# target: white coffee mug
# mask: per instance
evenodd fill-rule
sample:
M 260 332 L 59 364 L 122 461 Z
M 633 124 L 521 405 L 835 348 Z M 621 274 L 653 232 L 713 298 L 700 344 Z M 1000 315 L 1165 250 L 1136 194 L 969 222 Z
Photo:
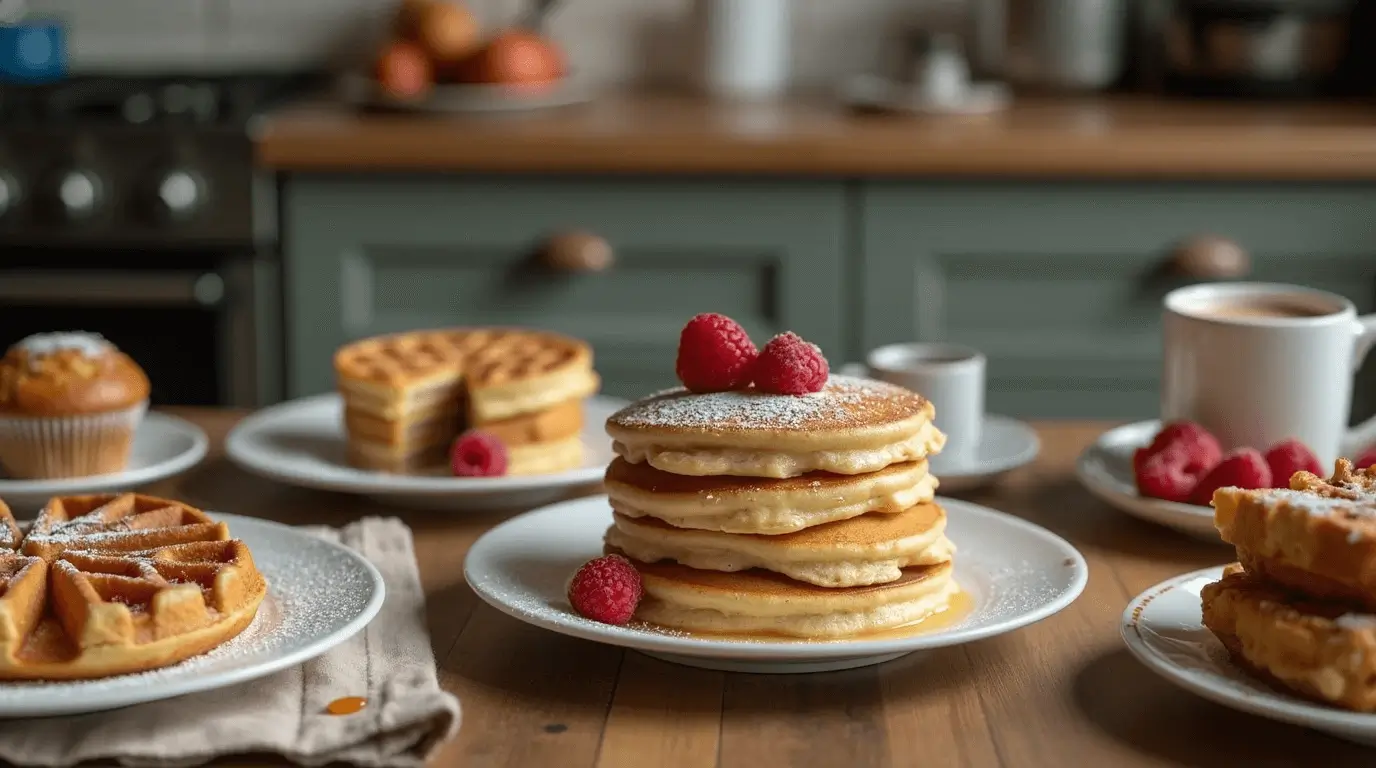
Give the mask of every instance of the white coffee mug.
M 933 473 L 956 470 L 969 465 L 978 455 L 984 417 L 986 357 L 976 349 L 960 345 L 941 343 L 898 343 L 877 348 L 868 354 L 866 369 L 870 377 L 898 385 L 917 392 L 932 402 L 935 408 L 935 424 L 948 438 L 941 453 L 932 458 L 930 468 Z
M 1294 437 L 1310 447 L 1326 471 L 1340 455 L 1350 454 L 1369 442 L 1376 427 L 1376 418 L 1348 430 L 1354 376 L 1376 338 L 1376 314 L 1358 317 L 1352 302 L 1337 294 L 1289 285 L 1256 283 L 1199 284 L 1173 291 L 1164 300 L 1161 416 L 1164 421 L 1191 420 L 1217 435 L 1225 451 L 1248 446 L 1263 452 L 1276 443 Z

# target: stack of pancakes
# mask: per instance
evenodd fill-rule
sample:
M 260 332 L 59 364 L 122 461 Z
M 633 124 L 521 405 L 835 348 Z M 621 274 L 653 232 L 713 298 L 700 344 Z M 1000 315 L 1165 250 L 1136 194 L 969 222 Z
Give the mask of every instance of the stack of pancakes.
M 448 450 L 455 437 L 467 429 L 479 429 L 497 437 L 508 448 L 508 474 L 523 475 L 556 472 L 578 466 L 583 462 L 582 425 L 584 399 L 596 393 L 601 382 L 592 367 L 592 349 L 583 341 L 550 332 L 496 328 L 460 328 L 414 332 L 369 338 L 346 345 L 338 350 L 333 360 L 343 404 L 349 463 L 361 468 L 402 474 L 438 471 L 447 465 Z
M 878 382 L 833 376 L 821 392 L 804 396 L 768 395 L 753 389 L 705 395 L 675 390 L 639 401 L 613 415 L 606 424 L 618 456 L 608 468 L 605 484 L 615 515 L 605 540 L 607 550 L 628 556 L 642 574 L 645 592 L 636 617 L 651 624 L 693 632 L 835 638 L 909 625 L 946 610 L 958 590 L 952 576 L 953 544 L 945 537 L 945 510 L 931 502 L 938 482 L 927 470 L 927 458 L 941 450 L 946 437 L 934 427 L 932 403 L 905 389 Z
M 1295 472 L 1288 489 L 1245 490 L 1227 487 L 1214 492 L 1215 523 L 1224 540 L 1235 546 L 1239 562 L 1227 567 L 1221 580 L 1202 589 L 1203 620 L 1238 664 L 1264 680 L 1311 699 L 1360 712 L 1376 712 L 1376 469 L 1354 471 L 1350 462 L 1339 459 L 1332 477 L 1326 480 L 1308 472 Z

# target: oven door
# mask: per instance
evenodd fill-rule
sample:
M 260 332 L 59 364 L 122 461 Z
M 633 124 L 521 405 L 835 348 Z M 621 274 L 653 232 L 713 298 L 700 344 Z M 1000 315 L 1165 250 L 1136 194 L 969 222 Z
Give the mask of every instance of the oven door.
M 257 405 L 261 398 L 255 334 L 252 264 L 209 261 L 134 267 L 122 262 L 118 270 L 87 266 L 41 267 L 30 264 L 0 268 L 0 344 L 6 347 L 31 333 L 70 330 L 94 332 L 103 335 L 142 366 L 150 378 L 154 405 Z

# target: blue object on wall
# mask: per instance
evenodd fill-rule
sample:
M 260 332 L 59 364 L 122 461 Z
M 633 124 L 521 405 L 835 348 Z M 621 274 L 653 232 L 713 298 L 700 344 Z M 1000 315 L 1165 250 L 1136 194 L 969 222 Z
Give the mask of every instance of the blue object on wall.
M 67 51 L 65 30 L 61 23 L 54 21 L 24 21 L 16 23 L 0 25 L 0 81 L 30 84 L 49 82 L 63 78 L 67 70 Z

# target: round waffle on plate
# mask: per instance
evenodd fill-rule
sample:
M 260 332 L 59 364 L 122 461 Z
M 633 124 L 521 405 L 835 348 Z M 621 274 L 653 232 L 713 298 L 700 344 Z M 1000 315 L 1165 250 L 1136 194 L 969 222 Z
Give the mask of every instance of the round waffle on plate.
M 252 622 L 268 588 L 244 542 L 230 538 L 227 525 L 184 503 L 135 494 L 54 497 L 24 536 L 7 507 L 0 505 L 0 679 L 93 679 L 163 667 L 206 652 L 234 637 Z

